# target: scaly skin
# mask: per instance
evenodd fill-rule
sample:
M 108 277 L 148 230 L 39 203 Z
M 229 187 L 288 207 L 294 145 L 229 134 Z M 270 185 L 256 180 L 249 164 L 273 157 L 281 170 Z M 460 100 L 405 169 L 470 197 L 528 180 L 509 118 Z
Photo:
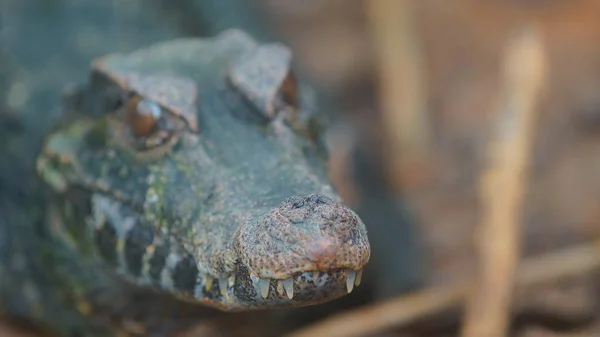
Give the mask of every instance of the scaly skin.
M 354 212 L 341 204 L 329 181 L 317 140 L 312 137 L 310 103 L 289 70 L 289 51 L 278 45 L 259 46 L 242 32 L 229 31 L 212 40 L 182 39 L 155 45 L 128 55 L 110 55 L 94 63 L 94 73 L 89 83 L 73 94 L 67 107 L 72 118 L 50 134 L 38 162 L 38 171 L 56 197 L 50 198 L 50 223 L 59 242 L 75 252 L 71 258 L 96 268 L 85 272 L 95 275 L 78 278 L 80 271 L 71 277 L 82 281 L 77 286 L 78 305 L 94 309 L 100 306 L 89 293 L 90 283 L 111 283 L 106 278 L 137 291 L 153 290 L 156 294 L 231 311 L 303 306 L 321 303 L 344 296 L 357 284 L 370 253 L 365 226 Z M 169 134 L 158 143 L 134 134 L 123 113 L 132 92 L 161 106 L 162 123 L 168 126 Z

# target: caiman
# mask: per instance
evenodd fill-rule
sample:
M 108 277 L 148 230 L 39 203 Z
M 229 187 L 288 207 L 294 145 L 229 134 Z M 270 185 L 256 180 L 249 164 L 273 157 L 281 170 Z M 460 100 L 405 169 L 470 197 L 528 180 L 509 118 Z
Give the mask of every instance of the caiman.
M 328 178 L 325 151 L 319 130 L 318 115 L 309 89 L 292 72 L 290 50 L 280 44 L 259 44 L 243 32 L 231 29 L 211 39 L 183 38 L 160 43 L 126 54 L 113 54 L 94 60 L 89 81 L 70 90 L 65 97 L 64 119 L 48 134 L 36 168 L 47 188 L 44 231 L 34 231 L 0 228 L 6 234 L 0 243 L 8 247 L 12 239 L 25 243 L 8 259 L 0 259 L 0 296 L 4 312 L 37 320 L 64 335 L 169 335 L 180 328 L 159 322 L 181 319 L 180 307 L 205 307 L 223 311 L 246 311 L 314 305 L 337 299 L 351 292 L 361 281 L 362 271 L 371 254 L 365 226 L 355 212 L 344 205 Z M 65 308 L 72 310 L 72 316 L 59 313 Z M 17 235 L 31 235 L 27 240 L 18 240 Z M 88 319 L 95 330 L 88 330 Z

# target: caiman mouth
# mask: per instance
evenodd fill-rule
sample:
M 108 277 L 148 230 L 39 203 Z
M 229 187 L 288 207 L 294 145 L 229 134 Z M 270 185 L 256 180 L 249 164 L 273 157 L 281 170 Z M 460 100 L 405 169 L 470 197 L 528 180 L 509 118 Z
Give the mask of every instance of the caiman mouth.
M 345 296 L 361 283 L 362 270 L 341 269 L 335 270 L 298 272 L 285 279 L 270 279 L 257 277 L 248 272 L 247 267 L 242 264 L 238 264 L 235 273 L 228 278 L 209 281 L 211 286 L 207 289 L 203 283 L 197 290 L 196 298 L 203 298 L 206 303 L 227 311 L 252 310 L 260 310 L 276 308 L 297 307 L 319 304 Z
M 315 271 L 299 272 L 294 274 L 285 280 L 267 279 L 249 275 L 246 269 L 240 265 L 236 272 L 235 280 L 229 279 L 222 289 L 227 289 L 227 294 L 222 296 L 219 301 L 223 305 L 224 309 L 232 311 L 254 309 L 259 310 L 273 308 L 298 307 L 322 303 L 339 298 L 351 292 L 355 286 L 360 286 L 362 270 L 357 271 L 348 269 L 331 270 L 326 272 Z
M 362 274 L 362 269 L 357 271 L 349 269 L 323 272 L 317 270 L 297 273 L 284 280 L 270 279 L 264 279 L 253 276 L 250 277 L 253 283 L 255 290 L 260 293 L 262 298 L 268 298 L 271 287 L 271 283 L 275 282 L 274 288 L 276 288 L 277 293 L 281 296 L 285 295 L 289 300 L 294 299 L 294 295 L 302 301 L 304 292 L 304 288 L 316 288 L 309 292 L 311 298 L 304 298 L 306 300 L 313 298 L 317 290 L 322 290 L 326 287 L 328 283 L 333 281 L 336 288 L 345 281 L 347 293 L 350 293 L 354 287 L 360 285 Z M 300 288 L 300 291 L 296 291 L 295 288 Z

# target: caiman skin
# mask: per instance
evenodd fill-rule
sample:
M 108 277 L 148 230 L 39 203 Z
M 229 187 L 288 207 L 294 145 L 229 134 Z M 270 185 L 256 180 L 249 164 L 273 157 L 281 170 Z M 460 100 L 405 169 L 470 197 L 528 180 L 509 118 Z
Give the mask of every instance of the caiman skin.
M 240 31 L 227 31 L 212 39 L 180 39 L 154 45 L 130 54 L 113 54 L 95 61 L 89 83 L 74 90 L 66 101 L 67 119 L 49 135 L 37 164 L 39 174 L 52 192 L 49 198 L 48 225 L 61 244 L 75 252 L 71 258 L 96 266 L 94 272 L 121 280 L 126 284 L 180 300 L 229 311 L 241 311 L 314 305 L 344 296 L 360 283 L 361 272 L 371 256 L 365 225 L 353 211 L 342 205 L 327 176 L 324 155 L 313 127 L 314 116 L 309 95 L 292 74 L 290 51 L 278 44 L 260 45 Z M 77 285 L 77 293 L 85 297 L 88 286 L 83 282 Z M 97 304 L 79 301 L 80 312 Z

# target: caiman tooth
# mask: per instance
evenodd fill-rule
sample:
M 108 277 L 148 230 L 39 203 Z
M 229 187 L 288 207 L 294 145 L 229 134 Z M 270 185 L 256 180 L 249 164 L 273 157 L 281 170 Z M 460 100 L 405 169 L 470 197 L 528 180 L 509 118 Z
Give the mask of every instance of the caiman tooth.
M 229 287 L 233 287 L 235 284 L 235 273 L 234 273 L 229 277 L 228 281 Z
M 355 282 L 354 280 L 354 285 L 358 287 L 360 285 L 362 277 L 363 270 L 362 269 L 358 271 L 356 275 Z
M 356 272 L 352 270 L 346 270 L 345 272 L 347 277 L 346 282 L 347 292 L 349 293 L 353 290 L 355 278 L 356 278 Z
M 268 279 L 264 279 L 260 278 L 259 283 L 260 290 L 261 294 L 262 297 L 265 298 L 267 297 L 269 292 L 270 280 Z
M 260 278 L 257 276 L 250 274 L 250 278 L 251 280 L 255 290 L 257 294 L 258 297 L 260 293 Z
M 318 279 L 320 272 L 318 271 L 313 271 L 313 283 L 316 283 Z
M 291 277 L 285 280 L 280 280 L 284 287 L 288 298 L 291 299 L 293 298 L 294 287 L 293 278 Z
M 222 295 L 227 297 L 228 295 L 228 278 L 219 278 L 218 281 L 220 291 Z
M 211 290 L 213 284 L 214 278 L 211 276 L 207 274 L 204 277 L 203 284 L 204 282 L 205 287 L 205 291 L 208 292 Z

